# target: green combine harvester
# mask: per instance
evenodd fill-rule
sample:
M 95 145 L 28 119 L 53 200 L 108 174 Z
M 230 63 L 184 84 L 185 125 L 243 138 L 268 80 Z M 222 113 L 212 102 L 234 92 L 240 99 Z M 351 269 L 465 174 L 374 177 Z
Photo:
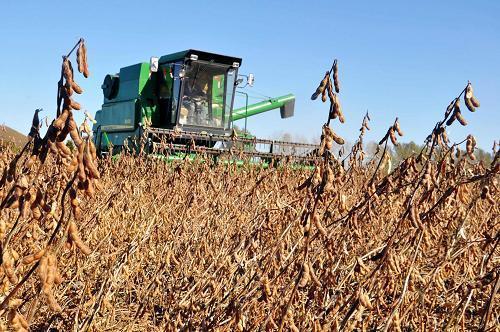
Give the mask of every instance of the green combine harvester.
M 121 68 L 119 74 L 107 74 L 102 85 L 104 100 L 102 107 L 96 114 L 93 129 L 96 146 L 101 153 L 120 151 L 125 146 L 137 150 L 142 146 L 149 153 L 160 153 L 176 159 L 180 156 L 202 153 L 218 156 L 226 154 L 247 156 L 255 160 L 267 161 L 285 158 L 300 162 L 313 160 L 312 152 L 319 147 L 315 145 L 260 139 L 243 135 L 239 137 L 233 132 L 233 121 L 244 119 L 258 114 L 276 109 L 280 109 L 281 119 L 293 116 L 294 112 L 295 96 L 290 94 L 249 105 L 247 95 L 245 107 L 233 109 L 234 98 L 236 93 L 246 94 L 236 90 L 246 77 L 246 85 L 253 85 L 254 78 L 252 74 L 246 76 L 237 74 L 243 59 L 190 49 L 158 58 L 153 56 L 149 62 L 144 62 Z

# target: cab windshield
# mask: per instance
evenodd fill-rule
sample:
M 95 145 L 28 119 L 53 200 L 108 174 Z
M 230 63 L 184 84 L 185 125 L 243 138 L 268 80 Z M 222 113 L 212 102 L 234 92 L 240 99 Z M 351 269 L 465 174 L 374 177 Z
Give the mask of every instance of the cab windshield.
M 231 107 L 233 100 L 233 92 L 236 73 L 235 69 L 230 66 L 196 61 L 187 66 L 183 82 L 183 92 L 179 118 L 179 124 L 207 127 L 216 127 L 224 129 L 229 128 L 229 122 Z

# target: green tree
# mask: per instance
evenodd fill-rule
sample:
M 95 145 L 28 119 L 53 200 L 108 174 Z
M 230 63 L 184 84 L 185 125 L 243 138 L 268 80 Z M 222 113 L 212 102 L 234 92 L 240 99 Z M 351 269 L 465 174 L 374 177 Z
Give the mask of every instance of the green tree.
M 483 161 L 484 165 L 488 166 L 489 165 L 490 165 L 493 159 L 492 154 L 485 151 L 485 150 L 476 147 L 474 153 L 474 154 L 478 161 Z
M 407 158 L 412 155 L 418 154 L 424 146 L 420 145 L 419 145 L 412 141 L 408 143 L 399 143 L 398 146 L 393 147 L 393 163 L 396 165 L 403 160 Z
M 73 142 L 74 141 L 68 140 L 66 142 L 66 146 L 72 151 L 70 152 L 74 152 L 75 148 L 75 146 Z

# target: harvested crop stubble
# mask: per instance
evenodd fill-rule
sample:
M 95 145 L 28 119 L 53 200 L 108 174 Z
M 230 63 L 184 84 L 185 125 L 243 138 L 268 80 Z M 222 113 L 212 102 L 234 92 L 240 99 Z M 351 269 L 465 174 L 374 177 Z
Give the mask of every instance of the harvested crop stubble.
M 3 300 L 16 286 L 13 278 L 22 279 L 38 264 L 37 273 L 26 280 L 2 308 L 2 324 L 18 330 L 57 328 L 61 330 L 214 330 L 232 331 L 292 329 L 308 331 L 389 329 L 394 330 L 470 330 L 493 327 L 500 319 L 499 271 L 500 259 L 499 152 L 490 166 L 470 159 L 472 137 L 466 154 L 455 155 L 457 147 L 439 140 L 446 118 L 434 129 L 423 151 L 406 159 L 388 173 L 380 171 L 389 154 L 384 153 L 366 161 L 362 143 L 369 119 L 368 113 L 363 119 L 359 140 L 343 160 L 337 160 L 329 150 L 334 142 L 341 143 L 327 123 L 323 129 L 321 159 L 314 171 L 288 168 L 265 169 L 249 164 L 241 167 L 196 160 L 169 164 L 155 158 L 124 153 L 117 159 L 95 159 L 92 148 L 77 129 L 81 143 L 73 154 L 49 153 L 45 162 L 35 161 L 36 172 L 24 172 L 30 156 L 22 155 L 18 158 L 8 150 L 0 151 L 0 172 L 5 178 L 0 189 L 0 232 L 4 257 L 1 268 Z M 389 132 L 403 134 L 397 121 L 389 127 L 385 148 L 391 141 Z M 54 233 L 53 246 L 46 247 Z M 60 232 L 55 232 L 61 219 Z

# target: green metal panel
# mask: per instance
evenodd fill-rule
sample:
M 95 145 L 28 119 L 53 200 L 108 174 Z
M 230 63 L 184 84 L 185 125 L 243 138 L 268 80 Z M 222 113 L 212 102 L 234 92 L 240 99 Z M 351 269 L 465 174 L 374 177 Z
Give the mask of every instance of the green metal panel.
M 142 97 L 146 97 L 150 98 L 154 97 L 153 83 L 156 83 L 151 79 L 150 78 L 150 68 L 149 63 L 141 63 L 140 71 L 139 76 L 139 83 L 138 87 L 139 89 L 139 93 Z
M 275 109 L 285 107 L 286 104 L 295 102 L 295 97 L 292 93 L 287 95 L 271 99 L 244 107 L 233 110 L 232 115 L 232 121 L 234 121 L 242 119 L 261 113 Z
M 103 106 L 96 119 L 99 125 L 107 131 L 120 131 L 124 130 L 131 131 L 135 130 L 139 122 L 152 121 L 156 115 L 154 110 L 156 110 L 154 88 L 155 80 L 150 79 L 149 63 L 145 62 L 122 68 L 119 75 L 119 88 L 117 96 L 111 100 L 105 98 Z
M 136 128 L 139 118 L 138 106 L 135 100 L 124 101 L 124 102 L 104 104 L 101 111 L 97 111 L 95 120 L 100 127 L 100 130 L 108 132 L 115 131 L 132 131 Z
M 147 82 L 149 75 L 149 63 L 145 62 L 122 68 L 121 68 L 119 76 L 119 88 L 117 96 L 111 100 L 105 99 L 104 104 L 130 100 L 138 98 Z

